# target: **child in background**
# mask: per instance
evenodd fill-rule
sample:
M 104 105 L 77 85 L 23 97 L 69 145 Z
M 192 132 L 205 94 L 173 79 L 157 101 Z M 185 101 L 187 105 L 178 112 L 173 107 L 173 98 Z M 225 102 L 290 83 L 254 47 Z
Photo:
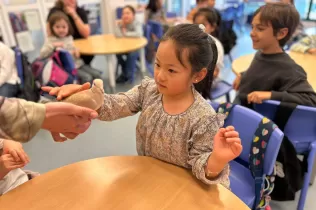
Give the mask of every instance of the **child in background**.
M 111 121 L 136 114 L 141 111 L 136 130 L 137 150 L 139 155 L 153 157 L 166 162 L 190 169 L 195 176 L 206 184 L 215 184 L 220 183 L 229 189 L 229 162 L 241 154 L 242 148 L 238 132 L 231 126 L 222 129 L 224 116 L 216 113 L 201 95 L 209 95 L 210 87 L 217 60 L 216 46 L 212 38 L 197 25 L 193 24 L 181 24 L 169 29 L 162 39 L 157 52 L 155 64 L 154 80 L 147 78 L 139 85 L 127 92 L 113 95 L 105 94 L 104 103 L 98 111 L 100 120 Z M 56 88 L 44 87 L 43 90 L 57 95 L 57 100 L 86 88 L 83 86 L 71 84 Z
M 132 6 L 128 5 L 123 8 L 121 20 L 118 21 L 117 24 L 115 31 L 115 35 L 118 37 L 142 37 L 143 33 L 142 24 L 135 20 L 135 10 Z M 127 82 L 131 77 L 131 73 L 132 75 L 135 71 L 137 58 L 139 57 L 139 53 L 138 51 L 133 52 L 115 55 L 117 56 L 118 64 L 121 65 L 122 69 L 122 74 L 117 78 L 116 82 L 118 83 L 122 83 Z M 124 61 L 124 57 L 125 55 L 126 59 Z
M 27 172 L 20 169 L 29 163 L 29 159 L 27 155 L 24 151 L 21 143 L 10 140 L 0 139 L 0 152 L 2 153 L 0 157 L 0 195 L 2 195 L 24 183 L 38 175 L 38 174 L 31 172 Z
M 78 76 L 81 82 L 81 83 L 90 82 L 97 78 L 101 78 L 101 73 L 97 70 L 85 64 L 81 58 L 80 60 L 80 55 L 79 50 L 75 48 L 73 41 L 72 32 L 73 30 L 69 21 L 69 18 L 62 12 L 55 11 L 49 18 L 48 21 L 52 35 L 47 38 L 40 52 L 40 57 L 43 58 L 50 56 L 54 51 L 54 50 L 59 48 L 64 49 L 70 52 L 73 56 L 74 61 L 76 67 L 78 71 Z
M 284 52 L 283 48 L 294 32 L 299 22 L 299 14 L 293 5 L 282 3 L 268 3 L 258 9 L 255 13 L 252 23 L 252 27 L 251 36 L 254 49 L 258 50 L 248 70 L 241 74 L 237 75 L 233 85 L 236 90 L 240 90 L 234 103 L 239 103 L 246 106 L 251 103 L 262 103 L 262 101 L 271 99 L 279 101 L 295 103 L 301 105 L 312 106 L 316 106 L 316 95 L 312 87 L 308 82 L 306 73 L 302 67 L 298 65 L 292 60 L 288 54 Z
M 0 40 L 0 96 L 9 97 L 17 97 L 19 90 L 20 79 L 18 75 L 15 58 L 15 53 L 11 48 L 7 46 L 2 42 Z
M 312 54 L 316 54 L 316 35 L 310 35 L 312 36 L 308 36 L 304 38 L 303 38 L 296 43 L 292 45 L 291 49 L 289 50 L 296 52 L 307 53 Z
M 193 22 L 196 24 L 203 24 L 205 27 L 205 32 L 211 35 L 212 35 L 216 34 L 217 28 L 217 15 L 215 11 L 215 10 L 208 8 L 202 8 L 195 14 L 193 18 Z M 222 43 L 216 38 L 212 36 L 215 42 L 217 49 L 218 55 L 217 64 L 215 68 L 213 77 L 214 85 L 217 83 L 215 82 L 218 78 L 218 77 L 220 70 L 224 68 L 224 51 Z
M 187 20 L 190 20 L 188 21 L 193 22 L 193 19 L 195 15 L 198 11 L 199 9 L 208 7 L 208 0 L 196 0 L 196 7 L 191 10 L 187 16 Z

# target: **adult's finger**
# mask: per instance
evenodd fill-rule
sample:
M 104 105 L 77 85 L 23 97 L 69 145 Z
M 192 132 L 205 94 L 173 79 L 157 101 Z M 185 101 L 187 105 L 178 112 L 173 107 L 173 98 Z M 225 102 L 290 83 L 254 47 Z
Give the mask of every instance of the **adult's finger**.
M 97 112 L 93 110 L 88 108 L 75 105 L 68 103 L 59 103 L 58 106 L 59 104 L 60 111 L 64 112 L 62 113 L 66 113 L 69 115 L 73 115 L 77 116 L 81 118 L 81 120 L 86 121 L 93 119 L 95 119 L 98 117 L 98 113 Z
M 64 136 L 69 139 L 74 139 L 80 134 L 75 133 L 71 133 L 70 132 L 66 133 L 63 133 Z
M 63 137 L 59 134 L 61 133 L 51 132 L 52 138 L 53 138 L 55 142 L 63 142 L 67 140 L 67 138 L 65 137 Z
M 40 90 L 46 91 L 44 92 L 49 92 L 54 88 L 49 86 L 44 86 L 40 88 L 42 89 Z

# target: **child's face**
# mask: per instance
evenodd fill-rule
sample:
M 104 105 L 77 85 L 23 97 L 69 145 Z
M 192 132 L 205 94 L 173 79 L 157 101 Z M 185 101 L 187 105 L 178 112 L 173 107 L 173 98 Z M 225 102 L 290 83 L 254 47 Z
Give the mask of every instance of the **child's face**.
M 203 24 L 205 27 L 205 32 L 209 34 L 211 34 L 215 29 L 215 27 L 210 24 L 205 18 L 204 16 L 200 15 L 196 17 L 194 23 L 195 24 Z
M 191 91 L 191 87 L 194 80 L 192 76 L 191 67 L 190 63 L 189 63 L 187 58 L 183 58 L 188 55 L 185 51 L 182 52 L 184 67 L 180 62 L 177 57 L 175 51 L 176 47 L 171 39 L 160 43 L 157 51 L 155 65 L 154 76 L 158 89 L 160 93 L 169 96 L 178 96 L 187 93 L 187 91 Z
M 208 0 L 208 6 L 212 8 L 215 6 L 215 2 L 217 1 L 214 0 Z
M 261 50 L 263 52 L 267 52 L 272 50 L 270 49 L 275 49 L 280 48 L 279 43 L 277 36 L 274 35 L 272 26 L 269 22 L 269 24 L 265 24 L 261 23 L 260 18 L 260 13 L 259 13 L 253 18 L 252 25 L 251 37 L 253 44 L 253 48 L 257 50 Z
M 69 28 L 67 23 L 64 19 L 60 19 L 62 20 L 59 20 L 54 24 L 53 29 L 55 34 L 60 38 L 66 37 L 67 36 L 69 32 Z
M 133 22 L 134 20 L 134 15 L 132 11 L 128 8 L 124 8 L 122 12 L 122 22 L 125 24 L 129 24 Z

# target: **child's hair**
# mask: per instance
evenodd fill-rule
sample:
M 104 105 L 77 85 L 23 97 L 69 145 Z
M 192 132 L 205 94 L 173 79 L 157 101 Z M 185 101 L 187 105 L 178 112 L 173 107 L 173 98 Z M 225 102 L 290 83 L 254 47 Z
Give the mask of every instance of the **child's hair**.
M 196 4 L 203 3 L 203 2 L 207 2 L 209 0 L 196 0 Z
M 193 22 L 195 22 L 196 18 L 200 16 L 203 16 L 208 23 L 214 27 L 215 27 L 215 29 L 212 34 L 212 35 L 216 36 L 219 32 L 219 29 L 217 25 L 218 21 L 218 16 L 214 9 L 212 8 L 200 8 L 196 14 L 195 14 L 193 18 Z
M 57 0 L 55 4 L 55 7 L 59 9 L 63 9 L 64 8 L 64 4 L 63 0 Z
M 150 10 L 155 13 L 156 12 L 161 8 L 158 8 L 158 0 L 149 0 L 149 2 L 146 8 L 146 10 Z
M 300 21 L 300 17 L 298 12 L 294 6 L 294 5 L 283 3 L 278 3 L 268 3 L 267 4 L 262 6 L 254 12 L 254 17 L 260 13 L 260 19 L 261 23 L 266 24 L 271 24 L 271 25 L 273 29 L 274 36 L 276 36 L 279 31 L 283 28 L 287 28 L 288 29 L 288 33 L 287 34 L 283 39 L 279 40 L 279 43 L 280 47 L 283 47 L 291 37 L 292 35 L 295 31 Z
M 53 29 L 53 27 L 56 23 L 57 22 L 61 20 L 65 20 L 68 25 L 68 32 L 67 36 L 72 35 L 73 33 L 73 29 L 71 24 L 70 23 L 69 19 L 63 12 L 58 11 L 54 12 L 49 18 L 48 21 L 50 28 L 51 32 L 54 36 L 59 37 L 55 33 Z
M 182 54 L 185 49 L 189 50 L 188 51 L 188 60 L 191 65 L 192 69 L 192 73 L 200 72 L 205 67 L 207 70 L 207 75 L 203 80 L 196 84 L 194 84 L 196 90 L 206 99 L 210 99 L 210 93 L 211 87 L 213 80 L 213 75 L 216 64 L 218 54 L 217 53 L 217 49 L 214 40 L 206 33 L 196 24 L 180 24 L 170 28 L 162 38 L 161 42 L 169 40 L 173 41 L 176 46 L 175 52 L 178 60 L 184 67 Z
M 125 5 L 127 6 L 124 6 L 122 10 L 126 9 L 126 8 L 130 10 L 133 14 L 134 16 L 136 13 L 136 12 L 133 6 L 129 5 Z

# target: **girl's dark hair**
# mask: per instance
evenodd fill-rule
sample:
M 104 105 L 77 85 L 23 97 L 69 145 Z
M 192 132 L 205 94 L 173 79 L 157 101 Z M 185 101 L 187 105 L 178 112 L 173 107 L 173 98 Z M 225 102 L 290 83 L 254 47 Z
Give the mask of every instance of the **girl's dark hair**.
M 125 5 L 127 6 L 124 6 L 122 10 L 126 9 L 126 8 L 130 10 L 133 14 L 134 16 L 136 13 L 136 12 L 133 6 L 129 5 Z
M 208 23 L 214 27 L 215 27 L 215 29 L 212 33 L 213 36 L 218 37 L 219 31 L 218 24 L 217 26 L 218 20 L 218 16 L 216 12 L 213 8 L 202 8 L 197 11 L 193 18 L 193 22 L 195 22 L 196 18 L 200 16 L 203 16 Z
M 176 55 L 180 63 L 185 67 L 183 60 L 182 54 L 186 48 L 188 51 L 188 60 L 192 67 L 192 73 L 200 72 L 205 67 L 207 70 L 207 74 L 203 80 L 196 84 L 194 84 L 196 90 L 206 99 L 210 99 L 210 92 L 213 80 L 213 75 L 217 60 L 218 55 L 216 46 L 214 41 L 211 36 L 206 33 L 196 24 L 180 24 L 170 28 L 162 38 L 161 42 L 169 40 L 173 41 L 176 46 Z
M 64 4 L 63 0 L 57 0 L 55 4 L 55 7 L 59 9 L 63 9 L 64 8 Z
M 155 13 L 156 12 L 161 8 L 158 8 L 158 1 L 160 0 L 149 0 L 149 2 L 146 8 L 146 10 L 149 10 Z
M 54 24 L 55 25 L 57 21 L 61 20 L 65 20 L 68 25 L 68 31 L 69 29 L 67 36 L 72 35 L 73 35 L 73 28 L 67 15 L 64 14 L 66 13 L 59 11 L 55 11 L 57 12 L 51 13 L 53 14 L 49 16 L 48 21 L 51 33 L 55 36 L 58 37 L 57 34 L 56 35 L 53 29 Z

